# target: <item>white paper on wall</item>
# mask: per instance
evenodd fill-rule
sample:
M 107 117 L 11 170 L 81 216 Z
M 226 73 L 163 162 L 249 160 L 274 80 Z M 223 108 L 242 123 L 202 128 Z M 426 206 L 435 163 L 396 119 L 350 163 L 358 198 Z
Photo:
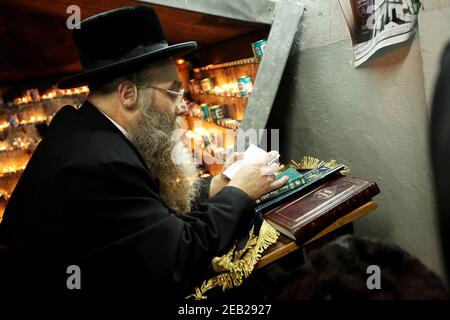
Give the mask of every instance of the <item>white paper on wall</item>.
M 414 35 L 417 28 L 418 16 L 421 6 L 420 0 L 338 0 L 342 10 L 350 32 L 353 44 L 354 56 L 354 65 L 357 67 L 368 60 L 374 53 L 383 48 L 406 41 Z

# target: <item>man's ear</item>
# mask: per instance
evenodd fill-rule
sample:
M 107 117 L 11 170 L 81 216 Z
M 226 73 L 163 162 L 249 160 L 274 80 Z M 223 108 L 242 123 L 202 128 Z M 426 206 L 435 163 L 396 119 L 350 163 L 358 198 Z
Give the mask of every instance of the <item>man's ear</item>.
M 137 89 L 136 85 L 132 82 L 127 80 L 128 81 L 121 82 L 117 88 L 117 92 L 120 103 L 127 109 L 131 109 L 135 107 L 137 105 L 138 95 Z

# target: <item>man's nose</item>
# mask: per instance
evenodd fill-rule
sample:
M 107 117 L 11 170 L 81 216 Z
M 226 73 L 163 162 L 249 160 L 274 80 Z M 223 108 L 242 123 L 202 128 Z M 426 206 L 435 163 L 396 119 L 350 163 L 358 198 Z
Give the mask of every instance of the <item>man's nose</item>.
M 179 116 L 184 116 L 188 115 L 188 108 L 183 98 L 181 102 L 181 103 L 176 106 L 176 115 Z

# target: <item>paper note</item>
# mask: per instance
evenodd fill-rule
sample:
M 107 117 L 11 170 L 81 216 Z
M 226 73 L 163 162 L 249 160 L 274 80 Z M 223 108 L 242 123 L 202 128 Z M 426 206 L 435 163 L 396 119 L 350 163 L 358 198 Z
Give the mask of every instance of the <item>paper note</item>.
M 271 174 L 275 173 L 278 166 L 276 161 L 279 157 L 279 153 L 276 151 L 267 152 L 260 148 L 252 144 L 251 144 L 244 153 L 243 159 L 239 160 L 235 162 L 222 173 L 231 180 L 238 170 L 243 166 L 249 164 L 269 164 L 273 159 L 274 161 L 271 165 L 263 168 L 265 174 Z

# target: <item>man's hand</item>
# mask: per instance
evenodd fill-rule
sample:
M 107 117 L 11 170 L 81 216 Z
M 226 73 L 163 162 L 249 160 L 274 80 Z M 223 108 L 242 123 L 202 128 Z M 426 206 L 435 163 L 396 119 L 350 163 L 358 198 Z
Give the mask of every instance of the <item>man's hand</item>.
M 223 188 L 229 184 L 230 180 L 222 174 L 216 175 L 218 176 L 213 177 L 210 184 L 209 195 L 211 197 L 218 193 Z M 238 160 L 242 160 L 244 153 L 242 152 L 234 152 L 227 158 L 224 166 L 222 171 L 226 170 L 229 166 Z
M 282 187 L 288 180 L 288 176 L 283 176 L 280 180 L 275 180 L 275 175 L 271 174 L 270 175 L 264 174 L 264 170 L 269 166 L 258 164 L 256 165 L 246 165 L 239 169 L 233 178 L 227 186 L 233 186 L 238 188 L 245 192 L 251 198 L 255 200 L 259 198 L 263 195 L 269 192 Z

